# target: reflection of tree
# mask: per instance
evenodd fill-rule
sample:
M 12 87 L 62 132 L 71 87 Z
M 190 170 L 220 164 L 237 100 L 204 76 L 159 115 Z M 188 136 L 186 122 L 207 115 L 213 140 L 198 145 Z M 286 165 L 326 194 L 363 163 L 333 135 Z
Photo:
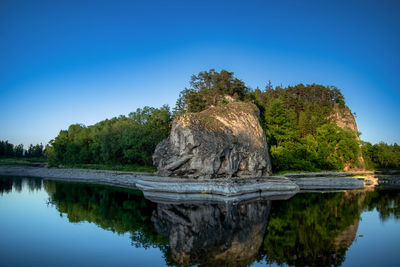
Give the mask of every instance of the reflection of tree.
M 264 251 L 268 263 L 275 262 L 279 264 L 285 264 L 299 266 L 324 266 L 333 265 L 338 266 L 343 262 L 348 246 L 340 246 L 353 242 L 338 242 L 336 238 L 347 231 L 349 227 L 357 223 L 361 210 L 357 200 L 360 195 L 355 195 L 340 193 L 323 194 L 315 193 L 313 194 L 299 194 L 287 201 L 278 201 L 273 203 L 271 211 L 270 220 L 264 242 Z M 349 237 L 354 239 L 355 234 Z
M 13 187 L 13 180 L 11 178 L 4 176 L 0 176 L 0 194 L 7 193 L 11 192 Z
M 375 208 L 379 213 L 381 220 L 384 221 L 392 217 L 396 219 L 400 219 L 400 190 L 391 188 L 381 188 L 377 187 L 374 191 L 369 191 L 366 193 L 365 204 L 365 209 L 371 211 Z
M 285 264 L 299 266 L 323 266 L 332 265 L 339 266 L 344 261 L 347 250 L 354 240 L 357 231 L 360 214 L 363 210 L 377 209 L 383 221 L 392 216 L 398 220 L 400 216 L 400 191 L 377 189 L 373 191 L 350 191 L 342 193 L 315 193 L 299 194 L 289 200 L 271 202 L 254 202 L 234 205 L 230 204 L 182 204 L 178 205 L 153 203 L 145 199 L 140 191 L 101 186 L 44 181 L 44 186 L 50 196 L 50 201 L 62 214 L 66 214 L 71 222 L 87 221 L 92 222 L 103 228 L 121 234 L 130 232 L 133 247 L 158 247 L 164 254 L 166 264 L 234 265 L 249 265 L 256 261 L 264 259 L 269 263 Z M 9 180 L 0 179 L 1 191 L 11 190 Z M 20 186 L 23 182 L 15 180 L 16 187 Z
M 31 178 L 24 177 L 4 176 L 0 176 L 0 195 L 4 193 L 9 193 L 13 190 L 20 192 L 22 191 L 24 185 L 26 185 L 29 191 L 36 191 L 41 189 L 42 187 L 42 180 L 41 178 L 37 178 L 29 177 Z
M 132 245 L 145 248 L 152 247 L 159 247 L 164 253 L 167 249 L 167 244 L 165 239 L 155 231 L 151 221 L 151 215 L 155 205 L 149 201 L 145 200 L 141 192 L 137 190 L 131 190 L 102 186 L 45 181 L 44 186 L 50 196 L 50 203 L 54 204 L 59 212 L 67 215 L 70 222 L 75 222 L 86 221 L 94 223 L 104 229 L 121 234 L 129 232 L 131 235 Z

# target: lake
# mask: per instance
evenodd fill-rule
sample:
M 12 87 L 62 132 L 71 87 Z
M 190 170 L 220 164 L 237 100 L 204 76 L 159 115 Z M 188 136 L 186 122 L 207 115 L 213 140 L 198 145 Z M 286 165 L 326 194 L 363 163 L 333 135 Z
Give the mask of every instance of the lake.
M 10 177 L 0 176 L 0 266 L 164 266 L 168 265 L 225 266 L 331 266 L 399 266 L 400 245 L 400 190 L 392 187 L 378 187 L 374 190 L 356 190 L 328 193 L 300 193 L 287 200 L 274 200 L 252 201 L 238 204 L 226 203 L 193 203 L 189 204 L 155 203 L 145 199 L 140 191 L 136 190 L 86 184 L 57 182 L 36 178 Z

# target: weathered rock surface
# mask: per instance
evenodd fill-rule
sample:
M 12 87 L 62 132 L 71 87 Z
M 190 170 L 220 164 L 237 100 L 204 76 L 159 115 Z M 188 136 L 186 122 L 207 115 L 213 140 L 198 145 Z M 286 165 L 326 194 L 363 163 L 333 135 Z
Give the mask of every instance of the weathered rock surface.
M 350 128 L 353 132 L 358 133 L 358 130 L 355 118 L 353 114 L 350 109 L 346 106 L 342 108 L 338 108 L 340 107 L 336 105 L 330 118 L 333 122 L 335 122 L 337 126 L 344 129 L 345 128 Z
M 356 189 L 361 188 L 365 185 L 362 181 L 356 178 L 352 178 L 338 177 L 333 178 L 323 177 L 311 177 L 307 178 L 291 178 L 293 182 L 299 186 L 300 190 L 325 190 L 330 189 L 328 190 L 337 189 Z
M 262 244 L 265 231 L 271 206 L 271 201 L 258 201 L 244 204 L 234 205 L 211 204 L 195 205 L 180 205 L 158 204 L 156 209 L 153 213 L 152 220 L 158 233 L 168 237 L 171 255 L 173 263 L 179 265 L 221 266 L 247 266 L 253 263 Z
M 330 117 L 330 118 L 335 124 L 341 128 L 346 129 L 346 128 L 351 130 L 356 134 L 357 138 L 357 139 L 360 143 L 360 138 L 358 133 L 358 129 L 355 118 L 349 107 L 345 106 L 346 107 L 341 108 L 337 105 L 336 105 L 333 112 Z M 360 151 L 360 153 L 358 157 L 358 160 L 360 165 L 360 169 L 365 169 L 365 161 Z M 344 166 L 346 171 L 350 169 L 348 166 Z M 361 143 L 360 146 L 361 148 Z
M 253 104 L 238 102 L 234 102 L 220 107 L 213 107 L 198 113 L 187 113 L 176 118 L 173 122 L 170 137 L 158 144 L 153 157 L 153 161 L 158 170 L 158 175 L 194 178 L 202 178 L 259 177 L 268 175 L 271 171 L 271 164 L 265 135 L 258 121 L 258 108 Z
M 268 176 L 270 177 L 252 178 L 244 179 L 240 178 L 224 179 L 220 178 L 216 179 L 192 179 L 164 177 L 157 179 L 150 178 L 141 180 L 136 183 L 136 187 L 144 192 L 145 197 L 149 199 L 159 199 L 183 203 L 198 201 L 221 201 L 226 202 L 239 201 L 251 199 L 288 199 L 299 191 L 299 187 L 288 178 L 277 176 L 278 177 Z

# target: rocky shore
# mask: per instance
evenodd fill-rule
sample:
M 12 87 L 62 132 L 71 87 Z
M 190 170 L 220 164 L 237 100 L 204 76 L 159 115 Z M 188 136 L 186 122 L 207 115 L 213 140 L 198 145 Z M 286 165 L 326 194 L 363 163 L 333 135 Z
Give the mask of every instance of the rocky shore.
M 139 189 L 150 199 L 177 202 L 188 201 L 192 202 L 201 201 L 238 201 L 250 199 L 264 198 L 273 199 L 285 199 L 289 198 L 301 190 L 337 190 L 362 188 L 365 184 L 360 179 L 348 177 L 352 173 L 317 173 L 295 174 L 286 174 L 283 176 L 271 176 L 251 178 L 217 179 L 190 179 L 167 177 L 162 177 L 149 173 L 144 173 L 98 170 L 49 168 L 39 167 L 7 165 L 2 165 L 0 168 L 0 175 L 18 176 L 39 177 L 46 179 L 69 182 L 80 182 L 113 186 Z

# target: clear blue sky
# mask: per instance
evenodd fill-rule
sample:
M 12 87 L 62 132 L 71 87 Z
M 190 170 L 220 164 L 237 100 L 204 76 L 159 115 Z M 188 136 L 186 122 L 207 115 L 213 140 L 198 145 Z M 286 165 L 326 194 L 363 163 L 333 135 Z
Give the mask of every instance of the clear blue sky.
M 128 113 L 146 105 L 158 107 L 165 103 L 173 107 L 180 91 L 187 87 L 190 75 L 212 68 L 232 71 L 249 86 L 263 88 L 269 79 L 275 85 L 294 85 L 298 83 L 317 83 L 336 86 L 342 90 L 348 105 L 357 115 L 357 121 L 362 139 L 375 143 L 380 141 L 400 143 L 400 1 L 219 1 L 67 1 L 34 1 L 0 0 L 0 139 L 23 144 L 47 142 L 72 123 L 93 124 L 101 120 Z

